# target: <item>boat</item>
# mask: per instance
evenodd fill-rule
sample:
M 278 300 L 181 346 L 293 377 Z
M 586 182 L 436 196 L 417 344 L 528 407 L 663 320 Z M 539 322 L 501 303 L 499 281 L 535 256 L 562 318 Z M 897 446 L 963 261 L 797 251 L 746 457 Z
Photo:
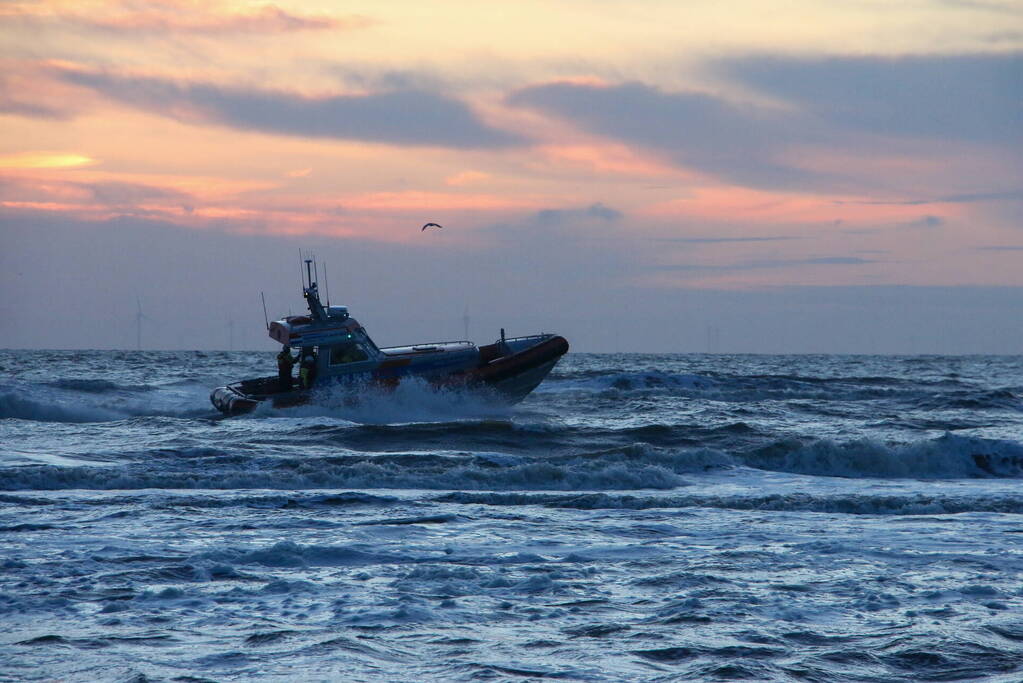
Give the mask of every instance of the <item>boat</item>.
M 299 349 L 300 366 L 308 369 L 298 377 L 277 375 L 244 380 L 215 388 L 209 396 L 213 405 L 227 416 L 248 413 L 263 403 L 282 408 L 314 402 L 318 391 L 339 388 L 354 395 L 369 390 L 391 389 L 409 378 L 418 378 L 438 388 L 477 392 L 491 401 L 512 405 L 522 400 L 541 383 L 569 348 L 566 338 L 551 332 L 506 338 L 504 328 L 494 343 L 479 346 L 467 340 L 428 343 L 382 348 L 375 344 L 364 327 L 351 317 L 347 306 L 323 305 L 321 301 L 311 259 L 306 259 L 303 277 L 303 296 L 309 308 L 308 315 L 289 316 L 267 323 L 268 336 L 283 346 Z

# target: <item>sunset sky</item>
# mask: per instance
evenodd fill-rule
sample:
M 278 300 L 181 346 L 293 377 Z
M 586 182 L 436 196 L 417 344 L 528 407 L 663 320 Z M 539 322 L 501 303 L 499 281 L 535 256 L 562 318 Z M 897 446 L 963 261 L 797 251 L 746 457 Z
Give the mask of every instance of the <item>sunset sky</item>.
M 265 335 L 259 291 L 265 291 L 272 316 L 299 311 L 298 249 L 310 249 L 328 264 L 333 303 L 346 303 L 382 344 L 462 337 L 466 309 L 474 341 L 490 341 L 502 325 L 512 333 L 560 331 L 581 351 L 1023 353 L 1023 5 L 1013 0 L 907 0 L 670 2 L 665 0 L 529 2 L 45 2 L 1 0 L 0 13 L 0 325 L 8 348 L 134 348 L 137 301 L 145 310 L 144 347 L 273 349 Z M 427 220 L 445 227 L 421 233 Z

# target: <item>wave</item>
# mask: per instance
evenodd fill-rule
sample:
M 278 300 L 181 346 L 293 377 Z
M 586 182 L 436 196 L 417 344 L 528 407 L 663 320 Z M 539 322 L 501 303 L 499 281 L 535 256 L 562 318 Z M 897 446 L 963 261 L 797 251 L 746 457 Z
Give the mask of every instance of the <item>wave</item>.
M 882 376 L 844 377 L 818 377 L 787 374 L 735 375 L 720 373 L 675 373 L 657 370 L 630 372 L 609 369 L 575 371 L 555 374 L 536 391 L 546 404 L 540 410 L 555 409 L 564 401 L 637 401 L 676 398 L 737 404 L 754 404 L 764 401 L 787 401 L 790 409 L 822 416 L 844 416 L 851 408 L 835 403 L 885 401 L 916 410 L 951 414 L 957 411 L 981 415 L 986 411 L 1023 411 L 1023 399 L 1015 388 L 981 388 L 950 379 L 918 381 Z M 0 418 L 73 423 L 108 421 L 137 416 L 203 417 L 215 415 L 208 402 L 208 392 L 217 382 L 187 367 L 183 375 L 168 376 L 158 384 L 68 376 L 37 383 L 16 383 L 0 386 Z M 407 381 L 393 391 L 368 390 L 359 392 L 356 401 L 351 391 L 320 391 L 314 404 L 280 410 L 262 404 L 250 418 L 296 417 L 324 417 L 364 424 L 398 424 L 444 422 L 468 418 L 500 419 L 509 417 L 513 410 L 476 393 L 439 389 L 422 382 Z M 694 441 L 676 431 L 664 438 L 652 436 L 649 441 L 658 445 L 684 445 Z M 676 425 L 654 425 L 643 429 L 671 428 Z M 631 438 L 645 442 L 649 438 L 638 433 Z M 957 429 L 961 416 L 947 423 Z M 711 440 L 716 447 L 735 445 Z
M 208 402 L 206 387 L 193 383 L 167 388 L 144 385 L 119 385 L 103 380 L 58 380 L 33 387 L 8 388 L 0 394 L 0 419 L 17 419 L 40 422 L 81 423 L 116 421 L 134 417 L 198 417 L 212 415 L 214 411 Z
M 103 379 L 73 378 L 63 378 L 42 383 L 45 385 L 56 388 L 79 392 L 99 394 L 116 392 L 120 391 L 141 392 L 158 390 L 154 385 L 141 384 L 121 385 L 111 381 Z
M 538 506 L 552 508 L 591 510 L 610 509 L 637 510 L 661 508 L 669 509 L 702 508 L 788 512 L 812 512 L 869 515 L 913 516 L 969 513 L 973 512 L 1023 514 L 1023 496 L 967 496 L 914 494 L 898 495 L 780 493 L 761 495 L 624 495 L 619 493 L 555 494 L 516 492 L 452 492 L 434 498 L 434 502 L 500 506 Z
M 595 394 L 602 397 L 638 397 L 675 396 L 734 402 L 753 402 L 765 400 L 800 400 L 855 401 L 890 400 L 920 408 L 938 410 L 1023 410 L 1023 400 L 1008 388 L 990 390 L 972 386 L 960 380 L 945 378 L 928 380 L 881 376 L 820 377 L 788 374 L 733 375 L 721 373 L 691 374 L 650 370 L 641 372 L 600 371 L 591 370 L 556 375 L 538 389 L 541 394 Z
M 212 449 L 188 449 L 178 455 L 168 448 L 148 459 L 117 467 L 65 467 L 34 465 L 7 468 L 0 482 L 0 490 L 133 490 L 150 488 L 171 489 L 331 489 L 336 488 L 458 490 L 572 490 L 671 489 L 689 484 L 683 475 L 731 465 L 733 461 L 721 452 L 705 449 L 679 451 L 636 444 L 628 447 L 561 456 L 529 457 L 497 453 L 457 454 L 417 453 L 392 453 L 376 455 L 254 457 Z
M 609 390 L 632 391 L 659 389 L 707 390 L 719 386 L 719 380 L 706 375 L 671 373 L 653 370 L 641 372 L 600 371 L 589 371 L 554 374 L 545 385 L 541 385 L 545 392 L 579 390 L 591 390 L 605 391 Z
M 919 402 L 919 407 L 931 410 L 983 410 L 987 409 L 1004 410 L 1023 410 L 1023 399 L 1008 389 L 996 389 L 981 391 L 959 391 L 929 396 Z
M 210 509 L 233 508 L 286 509 L 310 509 L 356 507 L 391 507 L 401 503 L 403 499 L 388 495 L 376 495 L 360 491 L 315 492 L 257 493 L 245 495 L 221 495 L 211 496 L 206 493 L 184 493 L 166 494 L 162 491 L 154 497 L 148 491 L 143 493 L 91 498 L 90 506 L 109 506 L 118 510 L 97 519 L 107 519 L 135 515 L 134 508 L 144 506 L 159 509 L 190 508 Z M 21 494 L 0 494 L 0 503 L 28 507 L 37 507 L 57 505 L 68 499 L 62 497 L 58 500 Z
M 0 490 L 25 490 L 250 489 L 295 490 L 347 488 L 488 491 L 587 491 L 669 490 L 689 486 L 693 477 L 710 470 L 742 467 L 804 475 L 853 478 L 904 479 L 1023 478 L 1023 444 L 1010 441 L 946 435 L 937 439 L 891 446 L 868 440 L 846 442 L 782 440 L 741 454 L 706 448 L 661 448 L 642 443 L 599 450 L 560 454 L 521 455 L 503 452 L 415 452 L 370 454 L 353 452 L 331 455 L 300 455 L 258 454 L 234 448 L 164 448 L 133 453 L 133 460 L 118 466 L 75 466 L 25 465 L 4 469 Z
M 122 413 L 96 406 L 70 405 L 48 401 L 38 401 L 26 398 L 13 392 L 0 394 L 0 419 L 8 418 L 47 422 L 56 422 L 77 423 L 110 421 L 122 419 L 127 416 Z
M 727 450 L 765 441 L 771 436 L 744 422 L 728 422 L 712 426 L 686 424 L 674 426 L 659 424 L 625 425 L 617 428 L 596 426 L 568 426 L 551 421 L 522 421 L 515 419 L 467 420 L 402 424 L 366 424 L 329 422 L 311 425 L 297 424 L 287 431 L 286 437 L 302 443 L 336 444 L 349 449 L 370 451 L 429 450 L 448 450 L 454 444 L 467 451 L 500 451 L 518 454 L 532 454 L 547 458 L 586 451 L 598 451 L 616 447 L 623 448 L 638 443 L 665 449 L 687 449 L 709 448 Z
M 193 557 L 198 560 L 211 560 L 230 564 L 255 565 L 270 567 L 345 566 L 356 566 L 370 564 L 400 564 L 416 561 L 412 557 L 379 553 L 370 546 L 365 544 L 334 546 L 302 545 L 289 541 L 281 541 L 269 547 L 250 549 L 227 548 L 204 552 Z
M 887 445 L 873 440 L 863 439 L 841 443 L 825 440 L 806 443 L 796 440 L 782 440 L 742 455 L 742 463 L 756 469 L 822 476 L 865 478 L 900 478 L 941 479 L 998 477 L 1005 478 L 1023 477 L 1023 444 L 1012 441 L 946 434 L 935 439 L 896 445 Z

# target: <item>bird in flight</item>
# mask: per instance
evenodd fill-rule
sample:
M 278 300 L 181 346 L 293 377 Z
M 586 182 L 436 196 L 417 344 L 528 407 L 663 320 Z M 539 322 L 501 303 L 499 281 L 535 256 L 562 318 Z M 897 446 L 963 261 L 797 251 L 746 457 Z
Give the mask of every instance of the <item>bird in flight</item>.
M 427 228 L 431 227 L 442 228 L 443 226 L 433 222 L 429 222 L 422 226 L 421 231 L 421 232 L 426 230 Z

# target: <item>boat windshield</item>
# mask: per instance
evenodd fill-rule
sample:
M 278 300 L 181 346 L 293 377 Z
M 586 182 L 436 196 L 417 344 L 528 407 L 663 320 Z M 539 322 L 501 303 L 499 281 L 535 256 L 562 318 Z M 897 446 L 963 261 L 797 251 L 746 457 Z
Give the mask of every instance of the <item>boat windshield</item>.
M 356 343 L 349 343 L 351 344 L 335 345 L 330 348 L 329 365 L 337 365 L 367 360 L 368 354 Z

